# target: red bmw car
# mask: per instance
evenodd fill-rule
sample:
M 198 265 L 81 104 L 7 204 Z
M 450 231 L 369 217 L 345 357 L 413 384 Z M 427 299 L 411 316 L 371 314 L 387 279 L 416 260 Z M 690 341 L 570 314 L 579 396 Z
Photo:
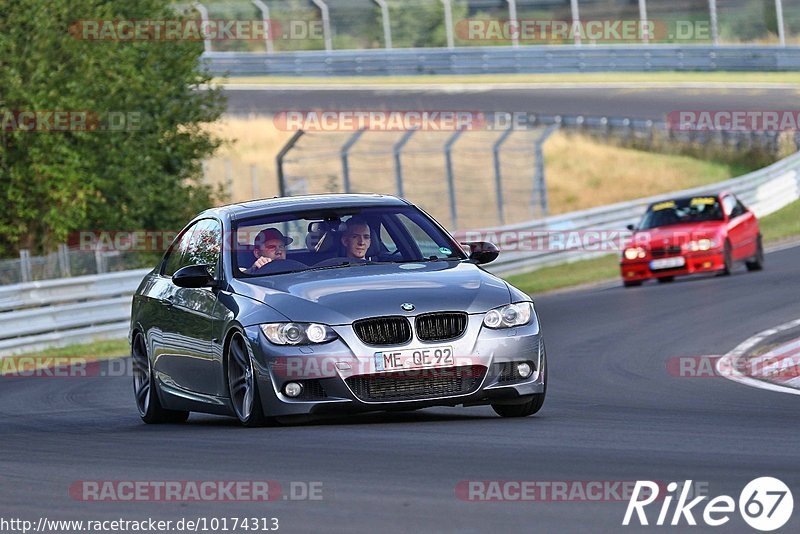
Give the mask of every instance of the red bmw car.
M 641 285 L 643 281 L 654 278 L 661 282 L 671 282 L 675 276 L 713 272 L 725 275 L 730 274 L 736 262 L 744 262 L 749 271 L 762 270 L 764 262 L 762 239 L 758 221 L 754 213 L 745 207 L 734 194 L 724 192 L 718 195 L 687 197 L 658 202 L 650 206 L 638 226 L 628 226 L 634 232 L 631 243 L 623 251 L 620 265 L 623 282 L 626 287 Z

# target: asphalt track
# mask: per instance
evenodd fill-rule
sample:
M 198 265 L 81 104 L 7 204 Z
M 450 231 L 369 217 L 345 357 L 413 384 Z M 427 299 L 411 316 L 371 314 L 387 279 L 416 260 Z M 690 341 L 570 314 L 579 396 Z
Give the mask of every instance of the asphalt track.
M 667 481 L 690 479 L 707 483 L 710 495 L 737 495 L 750 479 L 775 475 L 793 488 L 796 504 L 800 495 L 800 464 L 797 460 L 798 397 L 746 387 L 721 378 L 680 378 L 668 374 L 665 363 L 672 356 L 722 354 L 755 333 L 800 316 L 800 247 L 769 253 L 765 272 L 747 273 L 741 268 L 732 277 L 688 279 L 631 289 L 616 287 L 543 296 L 536 299 L 547 341 L 550 370 L 549 398 L 538 416 L 516 420 L 497 418 L 488 407 L 432 409 L 402 414 L 371 414 L 293 427 L 242 429 L 230 419 L 195 415 L 183 426 L 145 426 L 137 417 L 129 378 L 0 378 L 0 517 L 79 519 L 126 519 L 239 516 L 278 517 L 284 532 L 606 532 L 639 529 L 621 527 L 626 502 L 466 502 L 456 498 L 455 485 L 462 480 L 617 481 L 644 479 Z M 322 481 L 323 501 L 248 503 L 80 502 L 69 497 L 68 488 L 77 480 L 245 480 Z M 750 532 L 741 517 L 736 515 L 719 531 Z M 784 530 L 798 531 L 798 511 Z
M 270 114 L 287 110 L 366 110 L 379 109 L 406 110 L 450 110 L 528 112 L 534 113 L 623 117 L 638 119 L 663 119 L 668 112 L 682 110 L 796 110 L 799 89 L 786 86 L 724 86 L 702 87 L 687 85 L 639 87 L 609 84 L 572 86 L 568 84 L 560 87 L 537 86 L 504 88 L 495 85 L 479 86 L 462 85 L 455 89 L 451 87 L 407 88 L 335 89 L 322 87 L 270 88 L 224 90 L 228 100 L 228 113 L 235 115 Z

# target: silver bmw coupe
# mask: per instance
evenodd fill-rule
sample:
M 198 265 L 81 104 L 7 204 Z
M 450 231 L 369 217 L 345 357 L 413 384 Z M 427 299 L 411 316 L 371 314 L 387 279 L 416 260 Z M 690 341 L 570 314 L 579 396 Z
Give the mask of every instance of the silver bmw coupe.
M 488 242 L 459 243 L 428 214 L 407 201 L 393 196 L 340 194 L 267 199 L 215 208 L 201 213 L 182 230 L 153 271 L 146 275 L 133 298 L 130 334 L 136 406 L 146 423 L 184 422 L 191 411 L 234 416 L 245 426 L 306 419 L 322 415 L 381 410 L 413 410 L 426 407 L 490 405 L 502 417 L 521 417 L 536 413 L 543 405 L 548 380 L 544 340 L 531 297 L 480 267 L 498 257 L 498 250 Z

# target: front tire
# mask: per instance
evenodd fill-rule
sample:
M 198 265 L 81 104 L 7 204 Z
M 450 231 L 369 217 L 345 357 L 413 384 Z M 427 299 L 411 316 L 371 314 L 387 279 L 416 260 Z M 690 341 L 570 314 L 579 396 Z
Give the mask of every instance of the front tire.
M 623 284 L 625 288 L 638 287 L 642 285 L 642 281 L 623 281 Z
M 758 271 L 763 270 L 764 264 L 764 257 L 763 242 L 762 237 L 760 234 L 757 239 L 757 251 L 755 256 L 750 260 L 746 262 L 746 266 L 748 271 Z
M 255 373 L 244 336 L 239 332 L 235 332 L 228 343 L 227 358 L 227 377 L 230 399 L 236 416 L 241 424 L 246 427 L 256 427 L 263 426 L 267 421 L 264 416 Z
M 183 423 L 189 418 L 189 411 L 168 410 L 162 407 L 157 390 L 157 384 L 153 378 L 153 373 L 143 334 L 137 333 L 133 340 L 131 354 L 133 362 L 133 383 L 136 402 L 140 417 L 146 424 Z
M 542 407 L 545 401 L 548 378 L 548 368 L 545 357 L 543 361 L 544 365 L 544 388 L 542 393 L 532 395 L 524 402 L 517 404 L 490 404 L 496 414 L 502 417 L 526 417 L 537 413 Z

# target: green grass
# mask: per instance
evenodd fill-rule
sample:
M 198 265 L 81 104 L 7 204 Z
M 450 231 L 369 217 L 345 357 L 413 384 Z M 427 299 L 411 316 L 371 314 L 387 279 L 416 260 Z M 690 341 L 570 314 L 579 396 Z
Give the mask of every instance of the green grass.
M 268 84 L 351 85 L 358 84 L 437 84 L 524 83 L 538 84 L 567 83 L 734 83 L 800 83 L 800 72 L 627 72 L 623 73 L 561 73 L 515 74 L 451 75 L 385 76 L 317 77 L 249 76 L 224 79 L 216 78 L 215 83 Z
M 760 226 L 765 242 L 774 241 L 800 235 L 800 201 L 796 201 L 774 213 L 764 217 L 760 221 Z
M 523 291 L 529 294 L 539 293 L 583 284 L 611 279 L 619 276 L 619 256 L 614 253 L 591 259 L 578 261 L 558 266 L 548 267 L 531 272 L 507 277 L 508 282 Z
M 614 279 L 619 277 L 619 255 L 613 254 L 568 264 L 540 269 L 532 272 L 506 277 L 510 283 L 529 294 L 540 293 L 573 286 Z M 792 237 L 800 236 L 800 201 L 796 201 L 782 209 L 761 219 L 760 226 L 765 243 L 771 242 Z

